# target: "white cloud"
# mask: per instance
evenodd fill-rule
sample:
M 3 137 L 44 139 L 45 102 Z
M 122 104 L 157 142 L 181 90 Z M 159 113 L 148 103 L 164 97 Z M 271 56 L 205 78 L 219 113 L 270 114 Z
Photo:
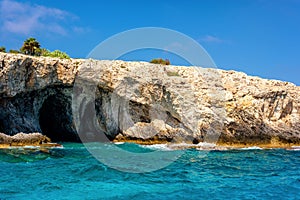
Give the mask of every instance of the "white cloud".
M 47 32 L 54 33 L 62 35 L 67 35 L 68 29 L 63 25 L 67 20 L 76 18 L 77 17 L 65 11 L 59 9 L 46 7 L 39 5 L 34 5 L 27 3 L 23 3 L 11 0 L 4 0 L 0 2 L 0 25 L 2 31 L 27 35 L 38 32 Z
M 91 29 L 90 28 L 82 27 L 75 26 L 72 28 L 72 32 L 73 31 L 76 33 L 83 34 L 91 31 Z
M 217 37 L 210 35 L 206 35 L 206 36 L 201 38 L 200 41 L 208 43 L 223 43 L 226 41 L 224 40 L 223 40 Z

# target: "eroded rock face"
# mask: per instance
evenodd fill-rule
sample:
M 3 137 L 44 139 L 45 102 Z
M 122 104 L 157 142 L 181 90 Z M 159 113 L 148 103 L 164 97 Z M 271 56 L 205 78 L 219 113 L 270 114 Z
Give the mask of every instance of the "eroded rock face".
M 27 133 L 34 132 L 42 132 L 50 137 L 54 141 L 80 141 L 76 134 L 75 130 L 72 124 L 71 98 L 72 90 L 76 69 L 82 61 L 80 60 L 66 60 L 43 58 L 44 57 L 37 58 L 28 56 L 20 55 L 5 54 L 1 53 L 0 58 L 0 131 L 10 135 L 13 135 L 19 132 L 23 132 Z M 53 130 L 58 132 L 52 133 Z
M 181 142 L 196 143 L 204 141 L 230 145 L 239 144 L 255 145 L 260 144 L 300 144 L 300 125 L 299 96 L 300 88 L 290 83 L 253 77 L 239 72 L 202 68 L 155 65 L 143 62 L 103 61 L 71 59 L 67 60 L 0 53 L 0 131 L 10 135 L 20 132 L 41 132 L 55 141 L 85 141 L 102 140 L 107 137 L 111 140 L 122 141 L 133 141 L 146 143 L 173 142 Z

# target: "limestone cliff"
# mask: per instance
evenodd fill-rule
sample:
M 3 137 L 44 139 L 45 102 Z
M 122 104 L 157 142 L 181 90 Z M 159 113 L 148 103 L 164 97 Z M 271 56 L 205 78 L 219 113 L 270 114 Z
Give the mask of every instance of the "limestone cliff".
M 85 133 L 86 138 L 96 138 L 100 134 L 105 134 L 110 140 L 121 141 L 133 141 L 143 143 L 178 142 L 198 143 L 204 141 L 230 145 L 300 145 L 300 88 L 290 83 L 254 77 L 238 72 L 196 67 L 164 66 L 140 62 L 106 61 L 75 59 L 61 59 L 0 53 L 0 131 L 9 135 L 13 135 L 19 132 L 42 132 L 54 141 L 79 141 L 83 138 L 78 132 Z

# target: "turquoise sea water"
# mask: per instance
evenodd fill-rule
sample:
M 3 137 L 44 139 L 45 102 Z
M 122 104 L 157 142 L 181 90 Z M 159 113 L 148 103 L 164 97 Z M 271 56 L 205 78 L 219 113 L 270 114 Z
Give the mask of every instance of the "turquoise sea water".
M 146 173 L 127 173 L 112 169 L 101 163 L 90 154 L 82 144 L 65 143 L 63 149 L 53 149 L 46 153 L 13 149 L 9 150 L 0 150 L 0 199 L 122 199 L 240 199 L 300 199 L 300 151 L 278 149 L 264 150 L 235 150 L 206 152 L 193 149 L 184 151 L 182 156 L 168 166 L 160 170 Z M 140 145 L 126 144 L 117 145 L 126 150 L 137 152 L 146 152 L 150 150 Z

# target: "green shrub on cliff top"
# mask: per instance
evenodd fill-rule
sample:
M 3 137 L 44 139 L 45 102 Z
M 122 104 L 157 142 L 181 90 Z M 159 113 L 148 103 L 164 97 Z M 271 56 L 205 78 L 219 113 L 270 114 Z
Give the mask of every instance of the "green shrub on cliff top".
M 56 57 L 65 59 L 69 59 L 70 57 L 69 55 L 64 52 L 60 51 L 61 50 L 56 50 L 52 52 L 44 48 L 43 49 L 39 49 L 38 51 L 38 55 L 41 56 L 52 57 Z
M 69 55 L 64 52 L 63 52 L 59 50 L 56 50 L 51 52 L 49 51 L 45 51 L 44 54 L 41 55 L 43 56 L 56 57 L 64 59 L 69 59 L 70 57 Z
M 3 46 L 0 47 L 0 52 L 4 52 L 5 53 L 6 52 L 6 48 Z
M 10 52 L 8 53 L 12 53 L 16 54 L 21 53 L 17 50 L 12 49 L 8 51 Z
M 52 53 L 48 50 L 44 48 L 40 49 L 37 49 L 36 51 L 36 55 L 39 56 L 49 56 L 50 53 Z
M 70 58 L 70 56 L 64 52 L 60 51 L 61 50 L 56 50 L 52 52 L 51 52 L 50 56 L 52 57 L 56 57 L 68 59 Z
M 155 64 L 170 65 L 170 61 L 167 59 L 163 60 L 162 58 L 156 58 L 158 59 L 154 59 L 149 62 Z

